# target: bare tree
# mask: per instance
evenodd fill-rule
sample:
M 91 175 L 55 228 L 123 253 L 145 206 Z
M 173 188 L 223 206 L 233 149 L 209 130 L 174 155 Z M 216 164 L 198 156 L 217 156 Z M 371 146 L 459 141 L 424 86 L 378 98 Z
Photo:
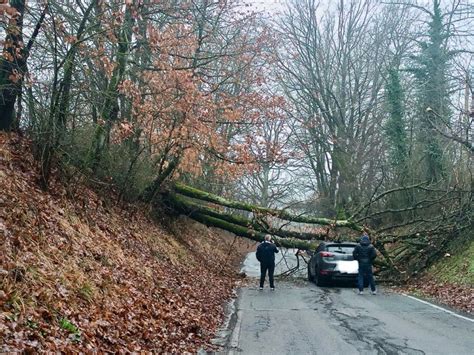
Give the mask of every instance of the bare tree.
M 282 72 L 281 80 L 288 96 L 293 102 L 293 116 L 295 120 L 295 143 L 305 154 L 304 168 L 310 171 L 315 181 L 315 191 L 327 211 L 343 210 L 357 203 L 364 186 L 371 186 L 378 163 L 373 157 L 382 156 L 380 128 L 382 117 L 382 94 L 387 68 L 394 55 L 394 46 L 388 34 L 397 30 L 402 25 L 400 20 L 391 20 L 383 8 L 373 1 L 341 1 L 325 10 L 314 0 L 292 1 L 280 24 L 280 34 L 286 38 L 280 61 Z
M 258 131 L 254 144 L 251 146 L 252 154 L 257 162 L 257 166 L 254 172 L 245 175 L 239 182 L 237 190 L 240 197 L 249 202 L 264 207 L 275 207 L 283 205 L 289 201 L 294 193 L 295 184 L 292 181 L 292 176 L 288 162 L 292 158 L 293 153 L 289 144 L 290 128 L 288 125 L 288 120 L 281 107 L 272 117 L 267 113 L 263 119 L 262 125 Z

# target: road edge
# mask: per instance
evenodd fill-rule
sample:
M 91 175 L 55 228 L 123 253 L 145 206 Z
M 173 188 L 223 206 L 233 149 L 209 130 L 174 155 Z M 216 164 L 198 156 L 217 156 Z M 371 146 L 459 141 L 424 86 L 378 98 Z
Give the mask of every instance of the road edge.
M 448 309 L 444 306 L 438 305 L 423 299 L 406 293 L 402 293 L 402 295 L 406 297 L 432 307 L 436 309 L 440 310 L 456 317 L 464 320 L 469 321 L 474 323 L 474 317 L 468 314 L 464 315 L 458 313 L 460 312 Z
M 225 303 L 225 316 L 222 324 L 217 331 L 215 336 L 211 342 L 222 349 L 218 351 L 207 351 L 202 348 L 198 351 L 197 355 L 216 354 L 233 354 L 232 349 L 233 351 L 232 345 L 236 336 L 238 345 L 238 336 L 240 336 L 240 324 L 238 334 L 235 334 L 238 321 L 240 321 L 241 317 L 238 313 L 238 306 L 241 289 L 245 286 L 241 286 L 233 290 L 234 292 L 232 299 Z

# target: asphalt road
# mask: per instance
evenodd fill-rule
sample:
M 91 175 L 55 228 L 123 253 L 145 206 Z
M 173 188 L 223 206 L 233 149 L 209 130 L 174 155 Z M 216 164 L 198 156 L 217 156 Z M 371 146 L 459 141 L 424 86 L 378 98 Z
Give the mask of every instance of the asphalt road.
M 474 354 L 474 320 L 468 316 L 450 313 L 413 298 L 380 289 L 376 296 L 368 294 L 360 295 L 352 287 L 340 287 L 320 288 L 311 283 L 299 279 L 276 283 L 277 291 L 271 291 L 266 287 L 263 291 L 259 291 L 255 280 L 255 286 L 242 288 L 235 304 L 235 311 L 225 352 L 229 354 Z

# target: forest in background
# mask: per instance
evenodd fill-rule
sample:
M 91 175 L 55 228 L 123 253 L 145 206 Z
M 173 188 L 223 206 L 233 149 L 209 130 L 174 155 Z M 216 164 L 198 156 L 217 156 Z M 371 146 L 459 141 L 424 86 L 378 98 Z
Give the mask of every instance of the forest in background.
M 473 104 L 472 77 L 474 5 L 467 1 L 337 1 L 292 0 L 280 13 L 265 14 L 240 1 L 185 0 L 47 1 L 4 0 L 0 2 L 2 58 L 0 64 L 0 129 L 20 132 L 30 138 L 39 171 L 38 185 L 47 191 L 53 171 L 59 171 L 65 183 L 74 186 L 84 181 L 105 194 L 113 190 L 121 201 L 144 201 L 161 210 L 164 194 L 178 181 L 226 198 L 270 209 L 282 209 L 297 215 L 316 215 L 335 221 L 326 235 L 338 236 L 337 221 L 344 220 L 369 229 L 379 243 L 377 247 L 390 249 L 389 261 L 402 265 L 413 262 L 415 271 L 432 263 L 452 240 L 467 236 L 473 225 Z M 315 232 L 315 227 L 307 227 L 306 232 Z

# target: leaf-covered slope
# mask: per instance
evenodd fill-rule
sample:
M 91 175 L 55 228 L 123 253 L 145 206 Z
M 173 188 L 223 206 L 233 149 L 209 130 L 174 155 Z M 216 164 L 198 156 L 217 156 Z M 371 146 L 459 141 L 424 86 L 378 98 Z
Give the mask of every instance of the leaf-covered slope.
M 427 273 L 441 281 L 448 282 L 452 282 L 457 284 L 469 286 L 474 289 L 474 231 L 466 232 L 464 238 L 451 242 L 448 251 L 444 256 L 444 257 L 428 269 Z
M 474 312 L 474 248 L 473 231 L 466 233 L 464 238 L 451 242 L 447 252 L 442 259 L 433 264 L 421 277 L 414 280 L 408 285 L 408 291 L 418 294 L 424 297 L 431 298 L 436 301 L 467 312 L 473 314 Z
M 101 199 L 91 190 L 78 183 L 67 188 L 56 179 L 47 194 L 38 188 L 36 170 L 27 142 L 16 137 L 0 134 L 0 141 L 0 289 L 0 351 L 29 350 L 152 350 L 158 352 L 193 352 L 209 343 L 223 315 L 223 302 L 231 296 L 235 278 L 235 266 L 243 255 L 234 251 L 245 242 L 228 237 L 228 242 L 222 242 L 222 235 L 183 218 L 172 222 L 173 233 L 167 232 L 144 214 L 140 206 L 118 206 L 114 197 L 109 200 Z

